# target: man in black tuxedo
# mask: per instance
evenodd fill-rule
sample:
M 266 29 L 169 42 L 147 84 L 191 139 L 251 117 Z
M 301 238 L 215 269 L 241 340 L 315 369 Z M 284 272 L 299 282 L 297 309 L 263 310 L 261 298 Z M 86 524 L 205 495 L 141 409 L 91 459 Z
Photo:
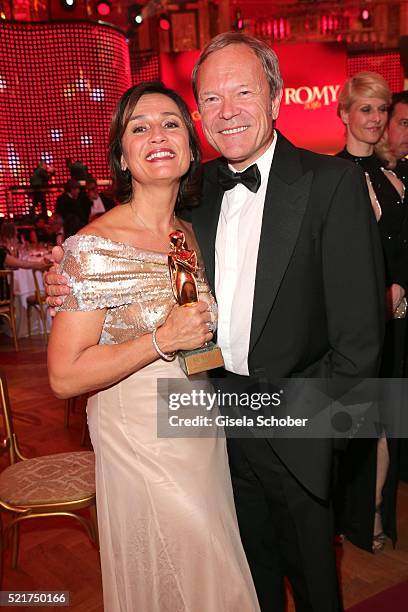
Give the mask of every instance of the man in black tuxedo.
M 78 160 L 74 161 L 70 158 L 66 158 L 66 165 L 70 173 L 71 178 L 80 181 L 85 181 L 91 178 L 87 165 L 82 162 Z
M 84 225 L 88 224 L 92 219 L 103 214 L 115 206 L 115 201 L 104 193 L 99 193 L 96 181 L 93 179 L 87 179 L 85 187 L 85 193 L 79 195 L 79 209 L 82 221 Z
M 408 144 L 408 90 L 394 93 L 392 97 L 392 103 L 388 111 L 388 122 L 386 130 L 388 138 L 388 144 L 392 154 L 398 162 L 402 163 L 401 170 L 405 171 L 403 173 L 406 179 L 407 171 L 406 164 L 407 166 Z M 398 163 L 396 168 L 399 168 Z
M 61 219 L 63 223 L 64 233 L 64 239 L 74 234 L 85 225 L 81 219 L 79 199 L 80 189 L 80 185 L 78 181 L 74 179 L 69 179 L 64 186 L 64 192 L 56 199 L 55 212 Z
M 192 211 L 192 223 L 205 262 L 207 274 L 219 304 L 218 342 L 222 349 L 228 378 L 238 382 L 249 375 L 273 379 L 292 376 L 349 379 L 377 375 L 384 323 L 384 285 L 382 252 L 364 178 L 355 165 L 293 147 L 274 127 L 283 90 L 276 55 L 264 43 L 238 33 L 220 34 L 203 50 L 192 77 L 206 138 L 224 157 L 205 165 L 202 204 Z M 284 576 L 288 577 L 293 588 L 297 612 L 334 612 L 340 610 L 336 573 L 329 494 L 332 448 L 331 440 L 270 439 L 229 439 L 229 457 L 241 534 L 263 612 L 284 612 Z M 48 296 L 65 295 L 69 290 L 58 285 L 64 278 L 48 274 Z M 57 305 L 59 299 L 48 297 L 49 305 Z
M 392 103 L 388 111 L 388 123 L 386 128 L 388 139 L 388 144 L 392 154 L 397 161 L 394 171 L 404 184 L 406 190 L 408 186 L 408 90 L 404 90 L 393 94 L 392 99 Z M 402 480 L 408 483 L 408 438 L 402 438 L 399 442 L 400 447 L 399 458 L 400 471 L 399 475 Z M 406 361 L 405 366 L 405 376 L 408 376 L 408 364 Z M 398 323 L 401 327 L 402 320 Z M 405 320 L 405 327 L 408 322 Z
M 44 160 L 41 160 L 39 164 L 35 169 L 30 179 L 30 184 L 33 188 L 33 201 L 32 216 L 35 217 L 37 204 L 41 204 L 41 214 L 45 220 L 47 217 L 46 192 L 42 190 L 48 187 L 50 179 L 55 173 L 55 169 Z
M 224 157 L 205 165 L 202 204 L 192 212 L 193 227 L 205 262 L 208 279 L 216 294 L 219 310 L 218 339 L 230 377 L 256 375 L 272 379 L 292 376 L 345 379 L 376 376 L 384 328 L 384 282 L 381 248 L 362 173 L 351 164 L 294 147 L 274 127 L 283 93 L 276 54 L 264 44 L 241 34 L 229 33 L 216 36 L 202 52 L 193 72 L 193 85 L 206 138 Z M 263 612 L 284 611 L 284 575 L 291 581 L 298 612 L 334 612 L 342 608 L 338 596 L 329 495 L 332 449 L 331 440 L 229 439 L 229 457 L 241 534 Z

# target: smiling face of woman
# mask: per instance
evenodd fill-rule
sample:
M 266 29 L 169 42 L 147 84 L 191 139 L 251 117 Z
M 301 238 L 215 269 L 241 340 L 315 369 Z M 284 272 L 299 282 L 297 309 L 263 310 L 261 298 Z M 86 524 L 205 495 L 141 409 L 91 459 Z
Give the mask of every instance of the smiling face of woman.
M 188 171 L 191 157 L 188 131 L 179 108 L 175 102 L 164 94 L 144 94 L 136 104 L 127 123 L 122 139 L 122 151 L 121 164 L 122 170 L 129 169 L 133 180 L 141 184 L 153 184 L 159 182 L 178 182 L 184 174 Z
M 374 146 L 380 139 L 384 131 L 387 121 L 388 111 L 388 107 L 387 103 L 384 99 L 371 97 L 358 97 L 348 110 L 341 110 L 341 118 L 347 129 L 347 142 L 348 146 L 361 144 L 369 146 Z

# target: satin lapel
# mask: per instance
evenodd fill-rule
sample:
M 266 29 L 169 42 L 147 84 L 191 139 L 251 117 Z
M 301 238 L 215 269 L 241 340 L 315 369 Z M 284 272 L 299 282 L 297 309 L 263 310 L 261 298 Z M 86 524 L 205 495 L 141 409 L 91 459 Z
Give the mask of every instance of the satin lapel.
M 299 233 L 309 196 L 313 175 L 311 171 L 304 174 L 301 165 L 298 150 L 279 134 L 271 168 L 264 208 L 262 226 L 258 255 L 249 353 L 253 349 L 265 325 L 268 316 L 272 308 L 293 252 Z
M 218 222 L 224 191 L 220 187 L 216 178 L 217 176 L 216 170 L 217 164 L 211 163 L 211 171 L 207 173 L 203 183 L 201 202 L 200 206 L 193 210 L 192 215 L 193 228 L 204 262 L 208 281 L 213 292 L 215 293 L 215 245 Z

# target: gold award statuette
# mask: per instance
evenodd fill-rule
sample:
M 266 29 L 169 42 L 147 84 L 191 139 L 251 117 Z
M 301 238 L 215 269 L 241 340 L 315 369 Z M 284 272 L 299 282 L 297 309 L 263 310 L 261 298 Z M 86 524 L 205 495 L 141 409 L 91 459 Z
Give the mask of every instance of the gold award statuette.
M 198 268 L 196 251 L 187 249 L 184 233 L 180 230 L 170 233 L 170 251 L 168 255 L 168 262 L 173 293 L 177 303 L 181 306 L 187 306 L 198 301 L 198 293 L 196 277 L 197 268 Z M 212 341 L 200 348 L 192 350 L 181 350 L 178 352 L 180 364 L 183 370 L 187 375 L 191 375 L 219 367 L 224 366 L 224 362 L 220 348 Z

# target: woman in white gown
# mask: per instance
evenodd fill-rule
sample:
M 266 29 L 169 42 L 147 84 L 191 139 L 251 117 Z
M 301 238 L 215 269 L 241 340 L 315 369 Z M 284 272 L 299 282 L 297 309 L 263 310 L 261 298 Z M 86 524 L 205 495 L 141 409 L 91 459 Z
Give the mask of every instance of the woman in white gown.
M 199 160 L 198 142 L 187 107 L 181 98 L 158 82 L 133 87 L 122 96 L 114 115 L 110 136 L 109 159 L 122 204 L 100 217 L 65 242 L 64 272 L 69 278 L 71 290 L 55 319 L 49 345 L 49 375 L 52 388 L 61 398 L 97 390 L 88 403 L 88 421 L 96 459 L 97 501 L 105 611 L 114 612 L 256 612 L 260 609 L 238 533 L 224 438 L 218 436 L 186 438 L 157 437 L 157 378 L 186 378 L 173 354 L 176 350 L 198 348 L 212 338 L 213 300 L 200 265 L 197 279 L 200 301 L 190 307 L 177 306 L 173 297 L 167 259 L 170 233 L 180 227 L 186 234 L 188 247 L 196 248 L 190 226 L 175 217 L 174 208 L 191 199 Z

